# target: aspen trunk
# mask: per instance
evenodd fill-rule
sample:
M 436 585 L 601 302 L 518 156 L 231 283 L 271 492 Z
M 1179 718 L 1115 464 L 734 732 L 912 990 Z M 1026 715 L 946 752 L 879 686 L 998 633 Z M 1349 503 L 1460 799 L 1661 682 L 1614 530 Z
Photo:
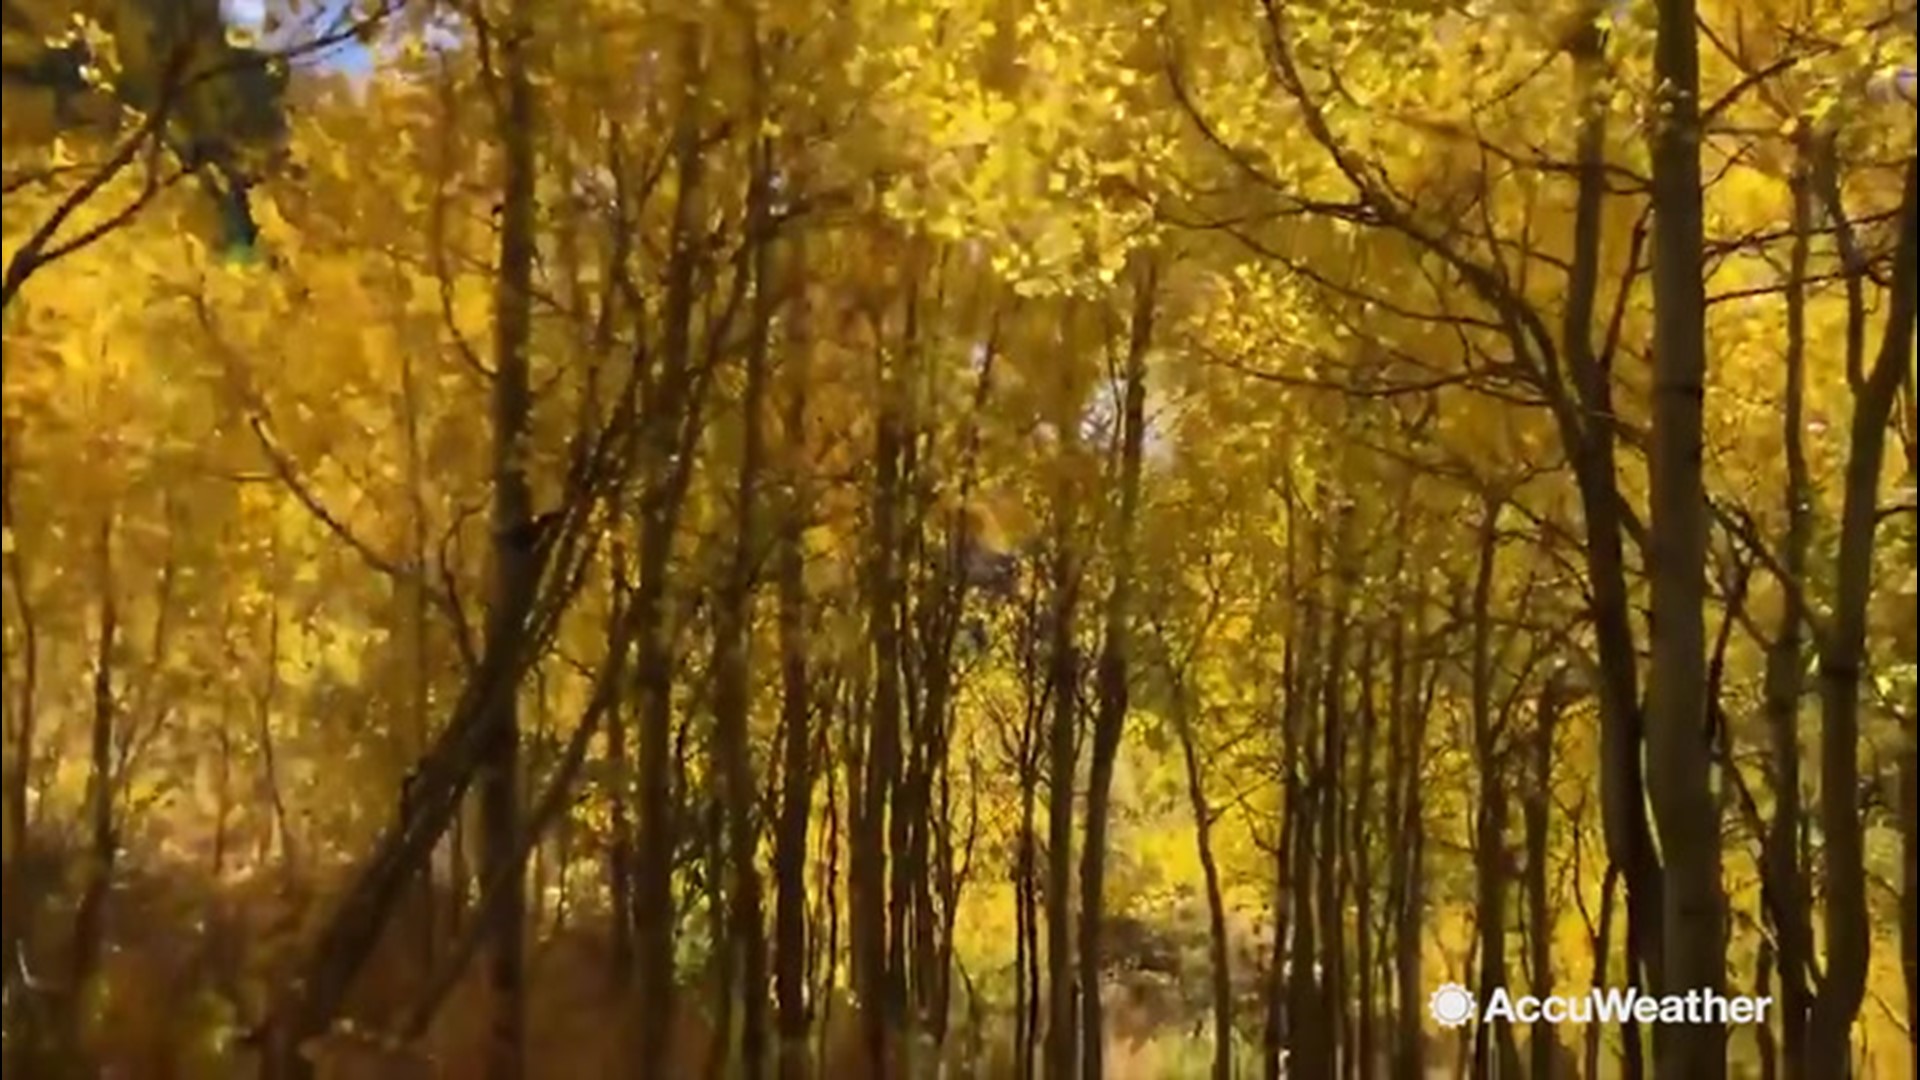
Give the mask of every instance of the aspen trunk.
M 691 467 L 684 448 L 684 414 L 699 407 L 692 394 L 695 291 L 704 176 L 699 103 L 703 78 L 702 39 L 697 26 L 682 26 L 677 50 L 682 83 L 672 149 L 677 180 L 663 303 L 663 345 L 655 399 L 647 404 L 634 609 L 639 730 L 635 745 L 637 804 L 636 866 L 634 895 L 636 972 L 645 1007 L 637 1021 L 640 1067 L 659 1071 L 670 1058 L 674 1020 L 678 1011 L 675 963 L 676 916 L 672 881 L 677 843 L 674 815 L 674 652 L 668 613 L 668 572 L 674 537 Z
M 526 469 L 532 402 L 530 355 L 532 273 L 535 254 L 535 100 L 525 56 L 526 10 L 517 6 L 508 18 L 501 41 L 499 78 L 505 102 L 497 126 L 503 158 L 499 268 L 495 304 L 495 366 L 492 407 L 493 442 L 492 579 L 486 647 L 496 651 L 513 648 L 535 597 L 539 571 L 534 548 L 532 494 Z M 491 882 L 517 865 L 521 830 L 519 694 L 510 691 L 498 696 L 493 714 L 482 721 L 489 729 L 479 775 L 483 838 L 483 874 Z M 519 1080 L 525 1073 L 525 898 L 517 873 L 496 908 L 487 971 L 493 993 L 488 1080 Z
M 767 204 L 771 149 L 764 137 L 757 148 L 749 204 L 748 244 L 752 245 L 753 310 L 742 401 L 743 446 L 735 494 L 736 540 L 717 606 L 712 668 L 715 685 L 714 775 L 718 778 L 724 829 L 729 934 L 735 963 L 721 983 L 741 1003 L 741 1075 L 751 1080 L 765 1075 L 767 1064 L 767 957 L 753 813 L 757 794 L 748 726 L 753 674 L 749 643 L 759 553 L 758 519 L 765 436 L 762 415 L 766 395 L 768 355 L 773 315 L 770 248 L 772 241 Z M 709 871 L 720 878 L 720 866 Z
M 1655 324 L 1650 478 L 1650 552 L 1653 634 L 1647 710 L 1649 792 L 1665 862 L 1664 961 L 1655 986 L 1660 993 L 1722 992 L 1725 985 L 1726 898 L 1721 878 L 1720 814 L 1713 792 L 1707 727 L 1705 605 L 1707 526 L 1702 464 L 1706 355 L 1698 37 L 1695 0 L 1659 0 L 1654 62 L 1664 93 L 1653 136 L 1653 209 L 1657 230 L 1653 258 Z M 1715 1080 L 1726 1075 L 1725 1028 L 1705 1024 L 1656 1028 L 1656 1075 L 1664 1080 Z
M 1553 943 L 1555 932 L 1550 901 L 1548 863 L 1556 738 L 1562 705 L 1559 672 L 1550 675 L 1538 699 L 1528 791 L 1524 808 L 1527 858 L 1526 877 L 1530 942 L 1531 993 L 1541 1001 L 1554 992 Z M 1529 1075 L 1537 1080 L 1554 1080 L 1560 1048 L 1554 1026 L 1543 1019 L 1529 1026 Z
M 1190 810 L 1193 816 L 1196 849 L 1201 866 L 1208 914 L 1210 977 L 1213 1031 L 1211 1077 L 1215 1080 L 1233 1080 L 1233 997 L 1226 909 L 1212 839 L 1213 810 L 1207 797 L 1203 772 L 1199 760 L 1187 693 L 1181 681 L 1176 676 L 1172 711 L 1180 747 Z
M 1824 1075 L 1846 1075 L 1853 1026 L 1865 996 L 1871 945 L 1863 830 L 1859 800 L 1860 691 L 1867 655 L 1867 615 L 1872 593 L 1875 537 L 1880 516 L 1879 497 L 1887 431 L 1900 386 L 1910 373 L 1920 267 L 1920 158 L 1908 159 L 1885 333 L 1870 371 L 1865 371 L 1859 347 L 1850 342 L 1848 369 L 1855 396 L 1849 440 L 1830 632 L 1820 652 L 1818 677 L 1822 712 L 1819 815 L 1824 838 L 1825 930 L 1828 958 L 1824 985 L 1814 1003 L 1809 1046 L 1809 1067 Z M 1855 253 L 1835 176 L 1827 175 L 1828 209 L 1836 221 L 1848 277 L 1857 281 L 1866 271 Z M 1855 342 L 1864 331 L 1862 311 L 1856 305 L 1849 318 Z
M 1082 1015 L 1081 1067 L 1086 1080 L 1103 1080 L 1105 1026 L 1102 1007 L 1104 891 L 1111 789 L 1129 702 L 1129 635 L 1134 572 L 1134 531 L 1140 500 L 1146 389 L 1145 359 L 1152 340 L 1156 278 L 1150 266 L 1137 285 L 1125 370 L 1118 516 L 1115 525 L 1114 579 L 1107 604 L 1102 652 L 1097 662 L 1096 681 L 1097 704 L 1093 727 L 1081 876 L 1081 908 L 1079 950 Z
M 1763 853 L 1768 871 L 1764 887 L 1776 939 L 1774 967 L 1778 980 L 1779 1012 L 1785 1073 L 1788 1080 L 1805 1076 L 1809 1010 L 1808 972 L 1812 953 L 1809 903 L 1799 858 L 1798 839 L 1802 831 L 1799 714 L 1805 679 L 1804 637 L 1806 569 L 1812 533 L 1813 492 L 1805 445 L 1806 283 L 1813 214 L 1808 147 L 1802 145 L 1791 180 L 1793 236 L 1787 281 L 1784 410 L 1782 434 L 1787 466 L 1787 526 L 1781 549 L 1784 599 L 1778 634 L 1767 651 L 1762 706 L 1769 732 L 1774 806 Z
M 803 333 L 795 333 L 784 380 L 786 399 L 783 429 L 787 499 L 782 509 L 775 554 L 778 598 L 778 624 L 781 676 L 782 789 L 774 855 L 776 886 L 775 972 L 782 1080 L 803 1080 L 807 1072 L 806 1040 L 810 1021 L 806 991 L 807 917 L 806 865 L 815 780 L 812 752 L 812 715 L 807 641 L 804 532 L 809 505 L 806 484 L 807 361 L 811 344 Z M 805 300 L 795 318 L 804 323 Z
M 115 789 L 119 705 L 115 677 L 120 628 L 113 555 L 115 524 L 111 509 L 101 521 L 97 542 L 98 613 L 91 688 L 88 767 L 85 801 L 88 843 L 80 896 L 74 910 L 71 954 L 60 1024 L 63 1056 L 70 1067 L 88 1060 L 86 1007 L 105 947 L 106 906 L 116 868 L 118 847 Z

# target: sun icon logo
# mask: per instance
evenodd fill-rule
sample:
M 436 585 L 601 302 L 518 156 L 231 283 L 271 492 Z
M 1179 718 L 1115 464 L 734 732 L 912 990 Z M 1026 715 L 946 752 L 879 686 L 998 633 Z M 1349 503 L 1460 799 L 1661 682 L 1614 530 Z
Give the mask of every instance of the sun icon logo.
M 1458 983 L 1446 983 L 1438 987 L 1429 995 L 1429 1011 L 1435 1021 L 1446 1028 L 1458 1028 L 1473 1017 L 1475 1003 L 1474 997 L 1468 989 Z

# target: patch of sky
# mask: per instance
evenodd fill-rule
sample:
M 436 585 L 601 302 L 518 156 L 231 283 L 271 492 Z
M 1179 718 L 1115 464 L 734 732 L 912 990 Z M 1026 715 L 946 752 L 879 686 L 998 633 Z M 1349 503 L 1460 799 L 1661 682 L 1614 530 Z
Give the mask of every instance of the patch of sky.
M 297 68 L 361 76 L 372 69 L 374 54 L 368 45 L 354 37 L 341 35 L 357 16 L 353 0 L 313 0 L 296 4 L 283 0 L 220 0 L 226 26 L 267 51 L 296 53 L 291 62 Z

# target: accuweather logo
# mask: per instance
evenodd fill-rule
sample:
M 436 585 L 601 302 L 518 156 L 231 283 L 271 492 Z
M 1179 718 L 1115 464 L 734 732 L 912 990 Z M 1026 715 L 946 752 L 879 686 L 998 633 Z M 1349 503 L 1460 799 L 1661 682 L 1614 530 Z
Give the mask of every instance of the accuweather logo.
M 1483 1022 L 1502 1020 L 1527 1024 L 1543 1022 L 1558 1024 L 1623 1023 L 1630 1020 L 1642 1024 L 1763 1024 L 1772 1001 L 1772 997 L 1728 996 L 1709 990 L 1692 990 L 1683 994 L 1647 995 L 1635 988 L 1594 988 L 1582 996 L 1513 996 L 1504 988 L 1496 989 L 1482 1007 L 1472 992 L 1458 983 L 1445 983 L 1430 993 L 1429 1012 L 1440 1026 L 1454 1029 L 1477 1019 Z

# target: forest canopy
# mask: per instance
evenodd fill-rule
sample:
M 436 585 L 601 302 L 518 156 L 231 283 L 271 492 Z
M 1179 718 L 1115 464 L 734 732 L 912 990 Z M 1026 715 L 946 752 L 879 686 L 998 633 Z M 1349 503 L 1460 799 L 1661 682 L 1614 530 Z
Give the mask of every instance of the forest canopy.
M 1901 0 L 831 0 L 4 0 L 4 87 L 4 1054 L 9 1076 L 915 1078 L 1915 1077 L 1920 1016 L 1916 862 L 1916 6 Z M 1768 999 L 1756 1024 L 1441 1020 L 1432 992 L 1452 983 L 1474 996 L 1707 993 Z

